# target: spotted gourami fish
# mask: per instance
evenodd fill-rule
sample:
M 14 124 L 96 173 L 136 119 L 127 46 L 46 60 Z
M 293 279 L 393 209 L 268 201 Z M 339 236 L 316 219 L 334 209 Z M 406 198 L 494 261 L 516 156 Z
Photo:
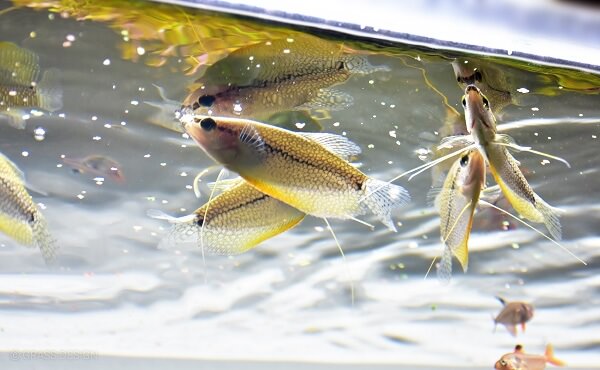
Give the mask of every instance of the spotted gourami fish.
M 565 366 L 564 362 L 554 357 L 554 353 L 552 345 L 548 343 L 544 355 L 533 355 L 525 353 L 521 345 L 516 345 L 514 352 L 503 355 L 495 364 L 494 368 L 497 370 L 542 370 L 546 368 L 546 362 L 558 366 Z
M 267 117 L 274 113 L 291 110 L 319 108 L 334 110 L 342 109 L 352 104 L 354 98 L 346 93 L 329 88 L 344 82 L 355 74 L 363 75 L 378 71 L 390 71 L 387 66 L 372 66 L 365 56 L 347 53 L 341 45 L 312 36 L 299 35 L 292 38 L 274 40 L 248 46 L 235 51 L 209 68 L 198 81 L 200 86 L 187 96 L 182 105 L 192 108 L 196 114 L 208 114 L 218 116 L 238 116 L 257 119 Z
M 167 220 L 173 224 L 166 241 L 177 243 L 192 242 L 203 247 L 206 252 L 223 255 L 232 255 L 242 253 L 256 246 L 265 240 L 275 236 L 295 226 L 305 217 L 304 213 L 288 205 L 257 190 L 246 182 L 240 179 L 229 188 L 189 215 L 177 218 L 171 217 L 156 211 L 150 212 L 150 216 Z
M 125 180 L 120 164 L 110 157 L 99 155 L 92 155 L 82 158 L 69 158 L 67 157 L 63 158 L 63 162 L 73 168 L 74 171 L 82 173 L 87 173 L 104 178 L 105 177 L 110 179 L 118 183 L 123 183 Z
M 57 249 L 55 241 L 49 233 L 45 219 L 40 211 L 25 188 L 23 175 L 16 165 L 0 153 L 0 231 L 21 244 L 28 246 L 36 246 L 40 248 L 43 257 L 48 264 L 54 259 Z
M 58 71 L 53 69 L 43 72 L 41 80 L 37 80 L 40 73 L 38 56 L 33 52 L 8 42 L 0 42 L 0 118 L 5 117 L 11 126 L 22 129 L 26 126 L 24 116 L 28 113 L 27 109 L 40 109 L 52 112 L 62 108 L 62 91 L 59 86 Z
M 476 149 L 465 153 L 453 164 L 435 201 L 436 206 L 440 214 L 440 226 L 441 238 L 445 247 L 438 270 L 438 277 L 444 281 L 450 280 L 452 269 L 452 256 L 456 256 L 462 267 L 463 271 L 467 271 L 468 263 L 468 243 L 472 225 L 474 212 L 478 203 L 481 191 L 485 184 L 486 167 L 484 158 Z
M 515 337 L 517 334 L 517 325 L 521 325 L 523 332 L 526 328 L 526 323 L 533 317 L 534 311 L 533 305 L 522 302 L 507 302 L 503 299 L 499 297 L 496 297 L 504 306 L 500 313 L 494 319 L 494 325 L 500 324 L 504 325 L 509 332 Z
M 390 216 L 393 209 L 406 203 L 409 199 L 407 191 L 402 187 L 386 183 L 369 177 L 347 162 L 347 159 L 360 153 L 360 148 L 343 136 L 323 133 L 297 133 L 280 128 L 249 120 L 233 118 L 197 116 L 185 112 L 182 117 L 187 132 L 209 156 L 229 169 L 237 173 L 257 189 L 298 209 L 305 213 L 315 216 L 348 219 L 371 212 L 391 230 L 396 230 Z
M 462 102 L 465 112 L 467 129 L 471 134 L 473 139 L 489 164 L 490 170 L 496 182 L 500 187 L 504 195 L 509 201 L 514 209 L 523 217 L 533 222 L 544 223 L 552 236 L 557 240 L 561 239 L 561 228 L 558 214 L 559 210 L 550 206 L 534 192 L 519 168 L 518 161 L 508 152 L 507 147 L 512 139 L 506 135 L 497 134 L 495 117 L 492 112 L 489 100 L 481 92 L 475 85 L 469 85 L 466 89 Z

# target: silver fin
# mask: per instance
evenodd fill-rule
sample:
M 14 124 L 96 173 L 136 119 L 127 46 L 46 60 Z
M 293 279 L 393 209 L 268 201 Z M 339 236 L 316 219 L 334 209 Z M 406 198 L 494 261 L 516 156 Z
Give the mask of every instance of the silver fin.
M 185 223 L 189 222 L 195 219 L 197 215 L 193 213 L 192 214 L 180 217 L 174 217 L 169 215 L 162 211 L 155 209 L 149 209 L 146 213 L 148 217 L 156 219 L 165 220 L 172 224 Z
M 474 141 L 471 135 L 457 135 L 453 136 L 443 137 L 442 139 L 436 149 L 457 148 L 461 148 L 466 147 L 474 143 Z
M 437 267 L 437 277 L 441 284 L 446 285 L 450 282 L 452 275 L 452 254 L 449 248 L 445 247 L 440 261 Z
M 306 103 L 296 108 L 299 109 L 312 109 L 341 110 L 346 108 L 352 105 L 355 99 L 350 95 L 344 92 L 339 91 L 334 89 L 319 89 L 318 93 L 313 99 Z
M 343 159 L 348 160 L 352 157 L 361 154 L 361 148 L 356 144 L 344 136 L 328 133 L 300 133 L 298 134 L 316 142 Z
M 19 109 L 13 108 L 9 111 L 0 112 L 0 122 L 4 118 L 11 127 L 18 129 L 25 129 L 26 125 L 26 120 L 22 118 L 25 112 Z
M 37 89 L 39 96 L 40 108 L 52 112 L 61 109 L 63 105 L 63 92 L 61 86 L 60 87 L 59 73 L 58 69 L 50 69 L 45 71 L 40 82 L 37 84 Z
M 392 210 L 403 205 L 404 205 L 410 201 L 410 196 L 406 189 L 400 186 L 370 178 L 366 182 L 365 191 L 367 195 L 363 201 L 371 212 L 376 215 L 381 222 L 391 230 L 396 232 L 396 228 L 391 218 Z
M 544 222 L 550 234 L 557 240 L 561 240 L 562 236 L 561 225 L 559 220 L 560 214 L 559 215 L 560 209 L 553 207 L 548 204 L 536 194 L 534 194 L 535 200 L 536 208 L 543 216 Z

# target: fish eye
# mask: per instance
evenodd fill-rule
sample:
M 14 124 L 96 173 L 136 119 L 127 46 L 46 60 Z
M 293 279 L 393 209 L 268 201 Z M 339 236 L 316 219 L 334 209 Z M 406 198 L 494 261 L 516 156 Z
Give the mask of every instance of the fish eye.
M 462 157 L 460 161 L 460 165 L 461 167 L 465 167 L 468 163 L 469 159 L 468 155 L 466 155 Z
M 213 119 L 209 117 L 210 118 L 205 118 L 200 121 L 200 125 L 204 130 L 208 131 L 212 130 L 216 128 L 217 124 Z
M 489 109 L 489 103 L 488 99 L 484 96 L 482 95 L 483 104 L 486 109 Z
M 214 102 L 216 99 L 214 96 L 210 95 L 203 95 L 198 99 L 198 103 L 200 106 L 207 107 L 211 107 Z
M 462 105 L 465 109 L 466 107 L 466 96 L 463 96 L 462 99 Z
M 505 360 L 500 360 L 501 367 L 502 366 L 506 366 L 507 364 Z
M 475 81 L 480 82 L 482 81 L 482 75 L 480 71 L 476 71 L 474 74 L 474 77 Z

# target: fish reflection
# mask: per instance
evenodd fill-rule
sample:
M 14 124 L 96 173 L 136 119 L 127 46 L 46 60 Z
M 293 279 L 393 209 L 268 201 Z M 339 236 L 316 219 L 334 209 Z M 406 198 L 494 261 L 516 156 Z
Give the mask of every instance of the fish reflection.
M 25 188 L 23 174 L 13 162 L 0 153 L 0 232 L 4 233 L 19 243 L 28 246 L 37 246 L 40 250 L 45 261 L 49 263 L 54 260 L 57 249 L 56 243 L 48 231 L 46 221 L 39 209 L 33 201 L 32 198 Z
M 104 178 L 108 178 L 118 183 L 123 183 L 125 179 L 119 163 L 110 157 L 99 155 L 91 155 L 83 158 L 63 158 L 63 162 L 73 168 L 74 171 L 80 173 L 89 174 Z
M 564 362 L 554 357 L 554 353 L 552 345 L 548 344 L 543 355 L 534 355 L 525 353 L 521 345 L 516 345 L 514 352 L 503 355 L 495 364 L 494 368 L 497 370 L 542 370 L 546 368 L 546 362 L 558 366 L 565 366 Z
M 522 302 L 507 302 L 498 296 L 497 298 L 504 306 L 500 313 L 496 317 L 494 320 L 495 325 L 500 324 L 504 325 L 509 332 L 515 337 L 517 334 L 517 325 L 521 325 L 523 331 L 525 331 L 526 323 L 533 317 L 534 311 L 533 305 Z
M 348 53 L 338 44 L 309 35 L 298 35 L 293 38 L 273 40 L 241 48 L 233 52 L 227 57 L 211 66 L 198 81 L 200 86 L 196 89 L 184 100 L 183 105 L 192 108 L 198 114 L 209 114 L 219 116 L 242 116 L 246 118 L 266 118 L 275 113 L 290 110 L 315 109 L 338 110 L 353 104 L 353 97 L 330 87 L 344 82 L 356 74 L 362 75 L 380 71 L 390 71 L 387 66 L 372 66 L 365 56 Z
M 192 242 L 202 247 L 209 253 L 224 255 L 232 255 L 241 253 L 253 248 L 262 242 L 283 232 L 295 226 L 305 217 L 304 213 L 278 200 L 260 192 L 243 180 L 238 179 L 220 194 L 190 215 L 177 218 L 168 216 L 159 211 L 153 211 L 149 212 L 152 217 L 167 220 L 174 224 L 166 240 L 176 243 Z
M 28 114 L 27 109 L 40 109 L 52 112 L 62 108 L 62 90 L 59 85 L 58 71 L 53 69 L 45 71 L 38 82 L 40 72 L 38 56 L 31 51 L 9 42 L 0 42 L 0 118 L 5 117 L 10 125 L 16 128 L 23 129 L 26 125 L 24 117 Z
M 370 178 L 346 161 L 360 153 L 360 148 L 343 136 L 321 133 L 298 133 L 253 121 L 233 118 L 195 116 L 188 114 L 182 118 L 188 133 L 210 157 L 241 176 L 257 189 L 298 209 L 305 213 L 318 217 L 328 217 L 348 219 L 371 212 L 390 229 L 396 231 L 391 218 L 391 210 L 406 203 L 409 199 L 407 191 L 401 187 Z

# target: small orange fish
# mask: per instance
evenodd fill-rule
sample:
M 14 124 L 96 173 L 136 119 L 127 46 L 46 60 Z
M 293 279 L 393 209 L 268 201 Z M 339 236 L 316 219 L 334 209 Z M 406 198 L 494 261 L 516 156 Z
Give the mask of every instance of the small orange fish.
M 517 325 L 521 325 L 523 332 L 526 328 L 526 323 L 534 316 L 534 307 L 530 304 L 522 302 L 507 302 L 500 297 L 496 297 L 504 306 L 504 307 L 494 320 L 495 325 L 500 324 L 504 325 L 509 332 L 515 337 L 517 334 Z
M 557 366 L 565 366 L 564 362 L 554 357 L 554 353 L 552 345 L 548 343 L 545 353 L 542 355 L 531 355 L 524 352 L 521 345 L 516 345 L 514 352 L 503 355 L 495 364 L 494 368 L 497 370 L 542 370 L 546 368 L 546 362 Z
M 75 172 L 88 173 L 96 176 L 109 178 L 118 183 L 123 183 L 125 180 L 120 164 L 114 160 L 108 157 L 100 155 L 91 155 L 84 158 L 64 158 L 62 162 L 72 167 Z

